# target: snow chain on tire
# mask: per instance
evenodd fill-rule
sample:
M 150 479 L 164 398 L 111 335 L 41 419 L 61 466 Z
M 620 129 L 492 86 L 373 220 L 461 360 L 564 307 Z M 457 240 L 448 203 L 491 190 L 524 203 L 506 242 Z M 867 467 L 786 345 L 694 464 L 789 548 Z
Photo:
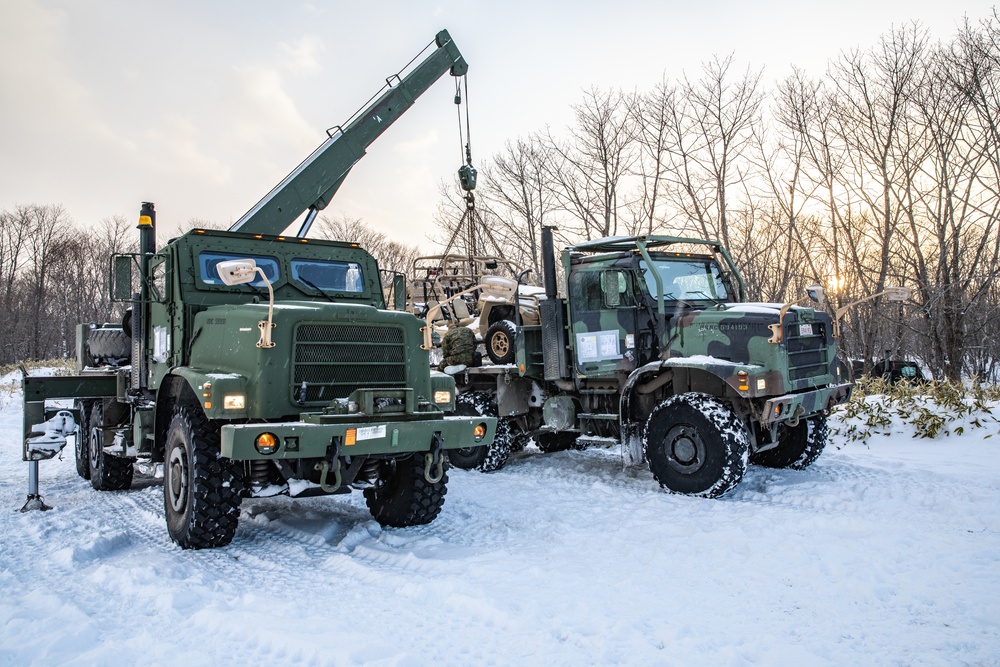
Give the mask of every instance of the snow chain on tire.
M 495 437 L 492 444 L 449 450 L 448 455 L 450 462 L 457 467 L 468 470 L 478 470 L 482 472 L 492 472 L 501 468 L 505 465 L 514 446 L 514 439 L 510 419 L 498 418 Z M 468 392 L 457 395 L 455 414 L 470 416 L 498 416 L 498 411 L 493 397 L 485 392 Z
M 749 437 L 746 427 L 729 405 L 707 394 L 697 393 L 686 393 L 665 398 L 648 417 L 642 436 L 647 460 L 654 477 L 660 485 L 674 492 L 712 498 L 718 497 L 737 487 L 748 465 Z
M 801 470 L 809 466 L 817 460 L 824 450 L 828 436 L 827 418 L 821 414 L 807 419 L 801 419 L 796 427 L 791 427 L 781 424 L 778 428 L 778 446 L 768 450 L 750 455 L 750 463 L 773 468 L 786 468 Z

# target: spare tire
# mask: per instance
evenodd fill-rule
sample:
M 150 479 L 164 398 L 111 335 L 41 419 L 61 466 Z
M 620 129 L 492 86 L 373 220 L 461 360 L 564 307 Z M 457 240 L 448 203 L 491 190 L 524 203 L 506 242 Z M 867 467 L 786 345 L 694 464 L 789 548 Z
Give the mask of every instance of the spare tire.
M 87 341 L 90 354 L 96 364 L 108 364 L 115 365 L 129 359 L 131 352 L 131 338 L 121 327 L 102 327 L 91 330 Z

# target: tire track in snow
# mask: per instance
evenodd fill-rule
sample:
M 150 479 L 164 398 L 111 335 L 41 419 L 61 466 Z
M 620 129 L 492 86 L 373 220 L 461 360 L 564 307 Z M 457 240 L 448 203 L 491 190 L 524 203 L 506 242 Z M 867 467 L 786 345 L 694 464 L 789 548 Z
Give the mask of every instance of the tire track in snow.
M 834 512 L 840 515 L 860 517 L 882 517 L 889 525 L 900 511 L 921 511 L 928 526 L 933 525 L 949 530 L 956 529 L 956 521 L 962 522 L 972 530 L 981 529 L 984 524 L 970 508 L 1000 502 L 1000 489 L 982 486 L 931 471 L 881 467 L 857 463 L 835 456 L 827 456 L 805 471 L 779 470 L 751 466 L 741 486 L 729 497 L 737 502 L 796 511 L 805 511 L 812 515 Z M 932 486 L 934 494 L 927 493 Z

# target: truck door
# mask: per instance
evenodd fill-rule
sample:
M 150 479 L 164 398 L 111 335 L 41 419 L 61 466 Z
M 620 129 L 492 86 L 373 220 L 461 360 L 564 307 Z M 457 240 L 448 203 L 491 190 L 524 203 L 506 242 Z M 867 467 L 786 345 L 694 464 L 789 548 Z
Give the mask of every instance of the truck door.
M 637 301 L 635 297 L 634 272 L 616 268 L 582 267 L 571 275 L 569 283 L 573 341 L 576 371 L 583 376 L 594 377 L 611 376 L 620 371 L 631 372 L 636 366 Z
M 178 359 L 173 358 L 173 343 L 177 335 L 174 329 L 174 320 L 175 310 L 170 302 L 170 281 L 168 256 L 158 255 L 150 260 L 151 287 L 148 308 L 150 326 L 147 330 L 146 352 L 147 362 L 151 375 L 149 382 L 150 388 L 156 389 L 171 367 L 179 363 Z

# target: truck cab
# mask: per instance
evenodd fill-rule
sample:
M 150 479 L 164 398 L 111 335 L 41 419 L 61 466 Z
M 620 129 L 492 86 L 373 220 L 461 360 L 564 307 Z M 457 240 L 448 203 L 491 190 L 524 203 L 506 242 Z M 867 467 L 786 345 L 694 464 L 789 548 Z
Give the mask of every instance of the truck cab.
M 571 252 L 569 256 L 568 303 L 569 319 L 572 324 L 572 344 L 576 351 L 574 358 L 578 378 L 600 378 L 612 375 L 626 376 L 637 368 L 657 358 L 669 338 L 672 322 L 685 311 L 702 310 L 737 300 L 739 287 L 733 287 L 730 276 L 712 255 L 658 251 L 649 251 L 645 255 L 626 251 L 591 255 Z M 658 304 L 662 301 L 665 307 L 664 317 L 665 329 L 659 327 Z

